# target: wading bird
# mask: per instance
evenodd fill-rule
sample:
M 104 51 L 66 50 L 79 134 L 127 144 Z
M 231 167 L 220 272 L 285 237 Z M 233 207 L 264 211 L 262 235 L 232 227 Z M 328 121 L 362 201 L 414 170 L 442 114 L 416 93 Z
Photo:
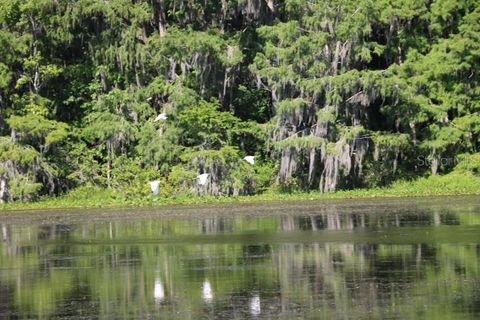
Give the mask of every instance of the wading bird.
M 253 165 L 255 162 L 255 156 L 245 156 L 243 159 L 249 163 Z
M 157 196 L 159 194 L 160 186 L 160 181 L 158 180 L 154 180 L 156 181 L 151 181 L 150 184 L 151 190 L 153 194 L 153 195 Z
M 197 180 L 199 185 L 205 185 L 209 176 L 209 174 L 207 173 L 203 173 L 205 174 L 201 174 L 197 176 Z
M 162 120 L 167 120 L 168 116 L 163 113 L 160 114 L 156 117 L 154 121 L 156 122 Z

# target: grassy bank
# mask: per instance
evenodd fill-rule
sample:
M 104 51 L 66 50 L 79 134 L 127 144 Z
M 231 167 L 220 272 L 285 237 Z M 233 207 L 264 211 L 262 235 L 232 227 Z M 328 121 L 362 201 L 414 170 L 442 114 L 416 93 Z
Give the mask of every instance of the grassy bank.
M 480 194 L 480 177 L 467 173 L 452 173 L 444 176 L 433 176 L 412 181 L 399 181 L 387 188 L 361 189 L 333 192 L 334 193 L 305 192 L 284 193 L 272 192 L 251 196 L 225 197 L 201 196 L 193 196 L 189 195 L 166 197 L 126 197 L 118 191 L 90 187 L 79 188 L 66 195 L 54 198 L 46 198 L 36 202 L 18 203 L 11 203 L 0 205 L 0 211 L 35 209 L 113 207 L 140 206 L 160 206 L 182 204 L 219 203 L 251 202 L 260 201 L 303 200 L 354 199 L 359 198 L 402 197 L 452 195 L 469 195 Z

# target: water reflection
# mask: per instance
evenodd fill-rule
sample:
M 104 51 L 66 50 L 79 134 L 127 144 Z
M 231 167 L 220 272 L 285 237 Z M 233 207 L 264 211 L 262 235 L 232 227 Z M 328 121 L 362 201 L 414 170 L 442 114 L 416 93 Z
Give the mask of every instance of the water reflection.
M 86 220 L 74 223 L 28 224 L 2 223 L 2 240 L 0 247 L 0 318 L 30 319 L 81 318 L 161 318 L 170 319 L 235 318 L 340 318 L 399 319 L 478 318 L 480 314 L 480 210 L 476 203 L 463 202 L 419 207 L 411 205 L 371 206 L 361 209 L 341 210 L 337 207 L 296 206 L 290 210 L 296 213 L 261 216 L 224 215 L 219 208 L 206 218 L 183 218 L 100 221 Z
M 322 211 L 330 211 L 330 213 L 322 213 L 306 216 L 286 216 L 282 217 L 281 227 L 283 231 L 304 230 L 311 230 L 315 231 L 320 230 L 352 230 L 357 228 L 376 227 L 380 228 L 395 227 L 418 226 L 458 225 L 460 222 L 455 214 L 448 212 L 431 211 L 415 212 L 409 212 L 375 215 L 367 213 L 353 214 L 338 212 L 331 210 L 323 209 Z
M 212 302 L 213 297 L 213 293 L 210 282 L 207 280 L 206 279 L 203 283 L 202 288 L 202 297 L 205 302 L 208 303 Z
M 155 301 L 159 303 L 163 301 L 165 298 L 165 293 L 162 281 L 160 280 L 162 279 L 157 279 L 155 280 L 154 289 L 154 297 Z
M 260 299 L 259 295 L 256 295 L 252 297 L 250 301 L 250 311 L 252 315 L 260 315 L 261 311 Z
M 5 243 L 7 241 L 9 237 L 8 236 L 8 232 L 7 225 L 3 224 L 2 225 L 2 239 Z

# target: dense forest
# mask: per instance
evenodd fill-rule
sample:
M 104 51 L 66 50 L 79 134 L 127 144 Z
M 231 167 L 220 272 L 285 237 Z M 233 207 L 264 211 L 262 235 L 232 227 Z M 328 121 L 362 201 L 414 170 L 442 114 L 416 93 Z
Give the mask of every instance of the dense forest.
M 474 170 L 479 168 L 480 124 L 480 0 L 204 0 L 0 0 L 0 201 L 30 200 L 47 195 L 58 195 L 81 186 L 97 186 L 119 190 L 127 194 L 150 193 L 149 181 L 160 180 L 162 195 L 182 194 L 237 195 L 259 193 L 273 187 L 282 190 L 315 190 L 326 192 L 342 189 L 385 186 L 396 180 L 448 173 L 460 165 Z M 196 178 L 201 174 L 209 174 L 206 183 L 201 185 Z M 244 160 L 244 156 L 255 156 L 254 165 Z

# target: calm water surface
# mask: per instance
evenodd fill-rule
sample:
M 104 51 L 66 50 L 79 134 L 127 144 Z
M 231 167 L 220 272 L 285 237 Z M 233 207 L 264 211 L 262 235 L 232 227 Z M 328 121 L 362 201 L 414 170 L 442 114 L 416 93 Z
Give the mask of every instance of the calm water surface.
M 220 206 L 176 207 L 161 209 L 89 210 L 12 213 L 0 215 L 2 238 L 0 244 L 0 319 L 304 319 L 480 319 L 480 197 L 459 198 L 326 202 L 314 201 Z

